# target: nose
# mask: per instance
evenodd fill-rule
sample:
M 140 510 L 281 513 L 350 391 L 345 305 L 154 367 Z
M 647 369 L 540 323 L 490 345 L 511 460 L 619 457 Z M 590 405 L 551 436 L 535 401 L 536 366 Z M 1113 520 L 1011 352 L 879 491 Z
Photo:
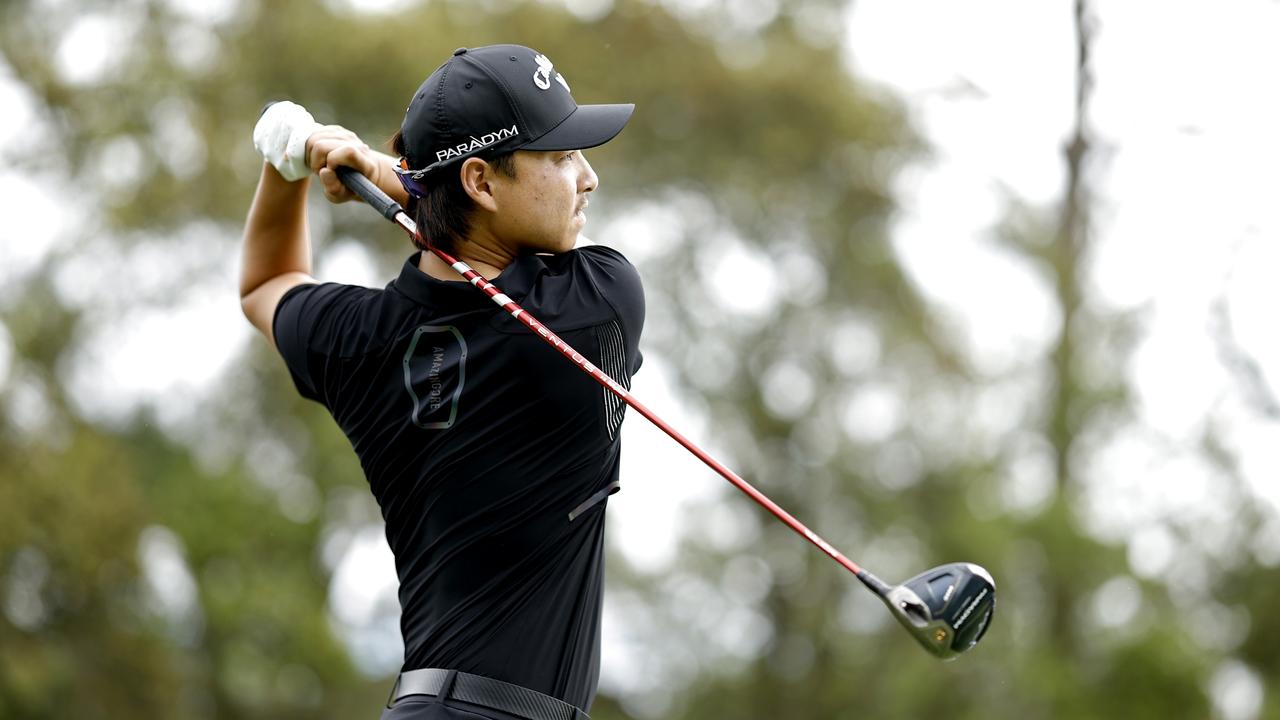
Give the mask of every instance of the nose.
M 579 188 L 581 193 L 588 193 L 593 191 L 598 188 L 599 183 L 599 179 L 589 162 L 587 160 L 584 153 L 577 153 L 581 163 L 581 170 L 579 182 Z

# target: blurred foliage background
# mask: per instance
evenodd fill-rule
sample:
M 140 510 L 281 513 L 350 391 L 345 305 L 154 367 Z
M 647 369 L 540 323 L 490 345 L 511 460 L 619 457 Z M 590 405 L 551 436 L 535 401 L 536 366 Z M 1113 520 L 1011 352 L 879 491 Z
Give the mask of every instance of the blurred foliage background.
M 1205 718 L 1223 713 L 1210 697 L 1224 666 L 1265 680 L 1257 717 L 1280 718 L 1280 622 L 1271 611 L 1280 570 L 1255 550 L 1274 511 L 1254 501 L 1231 452 L 1208 427 L 1198 448 L 1230 525 L 1210 551 L 1192 541 L 1205 527 L 1173 517 L 1164 525 L 1179 558 L 1166 573 L 1138 573 L 1126 539 L 1091 531 L 1081 478 L 1092 448 L 1133 418 L 1122 366 L 1134 339 L 1135 318 L 1098 311 L 1081 276 L 1090 247 L 1088 53 L 1081 55 L 1074 135 L 1062 155 L 1070 179 L 1060 203 L 1039 207 L 1011 200 L 997 241 L 1051 286 L 1059 317 L 1053 347 L 994 374 L 972 366 L 939 314 L 908 280 L 890 242 L 895 177 L 929 152 L 900 99 L 849 74 L 841 58 L 843 0 L 766 2 L 621 0 L 400 2 L 393 10 L 367 14 L 339 1 L 8 0 L 0 6 L 0 58 L 36 107 L 41 132 L 5 150 L 4 164 L 65 188 L 48 232 L 68 239 L 0 290 L 0 318 L 10 346 L 0 419 L 0 718 L 372 718 L 391 684 L 386 651 L 350 639 L 333 616 L 335 566 L 356 535 L 379 521 L 354 456 L 323 410 L 297 398 L 280 363 L 256 337 L 204 390 L 190 386 L 115 413 L 110 378 L 101 379 L 123 333 L 180 305 L 213 304 L 240 320 L 233 288 L 240 229 L 260 166 L 248 137 L 263 101 L 287 96 L 379 145 L 395 131 L 410 93 L 454 47 L 513 41 L 541 49 L 567 72 L 580 102 L 634 101 L 640 109 L 620 140 L 590 153 L 603 184 L 592 228 L 632 228 L 619 244 L 641 264 L 651 304 L 645 343 L 706 415 L 708 439 L 774 499 L 886 580 L 959 558 L 983 563 L 1001 583 L 994 628 L 971 656 L 942 666 L 920 651 L 846 573 L 741 498 L 722 493 L 689 510 L 705 528 L 685 535 L 673 564 L 654 571 L 612 554 L 607 605 L 627 669 L 607 668 L 593 718 Z M 316 194 L 312 217 L 317 259 L 359 241 L 380 277 L 390 278 L 410 248 L 372 212 L 326 206 Z M 725 257 L 765 257 L 783 273 L 734 315 L 705 280 Z M 67 28 L 108 39 L 108 61 L 79 67 Z M 186 346 L 194 369 L 204 348 Z

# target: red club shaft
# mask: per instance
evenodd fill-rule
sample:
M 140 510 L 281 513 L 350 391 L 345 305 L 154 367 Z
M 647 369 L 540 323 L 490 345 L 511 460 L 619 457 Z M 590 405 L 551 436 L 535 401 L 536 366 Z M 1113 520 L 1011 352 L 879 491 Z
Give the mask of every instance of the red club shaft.
M 882 595 L 887 586 L 846 557 L 814 532 L 746 481 L 695 444 L 659 417 L 612 378 L 598 368 L 466 263 L 435 247 L 431 247 L 431 251 L 504 309 L 594 379 L 761 506 L 855 575 L 871 588 Z M 350 188 L 386 217 L 399 225 L 412 237 L 418 238 L 417 226 L 399 206 L 364 176 L 341 167 L 338 176 Z

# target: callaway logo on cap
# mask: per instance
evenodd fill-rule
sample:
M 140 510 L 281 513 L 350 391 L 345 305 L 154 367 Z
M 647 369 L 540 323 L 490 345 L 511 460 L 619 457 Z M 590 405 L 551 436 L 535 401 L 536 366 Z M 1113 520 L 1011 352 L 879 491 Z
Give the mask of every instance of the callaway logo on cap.
M 634 104 L 578 105 L 571 96 L 569 83 L 544 54 L 520 45 L 495 45 L 471 49 L 460 48 L 425 80 L 409 104 L 401 129 L 406 153 L 397 172 L 409 193 L 422 197 L 423 191 L 417 181 L 468 157 L 498 154 L 516 150 L 565 150 L 590 148 L 603 144 L 619 133 L 633 113 Z

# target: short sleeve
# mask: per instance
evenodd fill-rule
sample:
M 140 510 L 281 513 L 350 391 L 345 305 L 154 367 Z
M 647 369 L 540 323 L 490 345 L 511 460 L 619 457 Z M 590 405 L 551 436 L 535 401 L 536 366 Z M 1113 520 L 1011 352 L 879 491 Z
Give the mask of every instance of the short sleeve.
M 328 405 L 325 390 L 334 367 L 340 359 L 347 337 L 359 331 L 353 324 L 359 321 L 361 304 L 372 290 L 363 287 L 333 283 L 299 285 L 286 292 L 277 305 L 272 327 L 277 349 L 284 360 L 297 389 L 303 397 Z
M 612 307 L 621 327 L 627 354 L 628 373 L 633 374 L 639 370 L 643 359 L 639 349 L 639 343 L 645 317 L 645 300 L 643 288 L 638 271 L 619 251 L 601 245 L 590 245 L 576 250 L 582 262 L 588 266 L 595 285 L 604 300 Z

